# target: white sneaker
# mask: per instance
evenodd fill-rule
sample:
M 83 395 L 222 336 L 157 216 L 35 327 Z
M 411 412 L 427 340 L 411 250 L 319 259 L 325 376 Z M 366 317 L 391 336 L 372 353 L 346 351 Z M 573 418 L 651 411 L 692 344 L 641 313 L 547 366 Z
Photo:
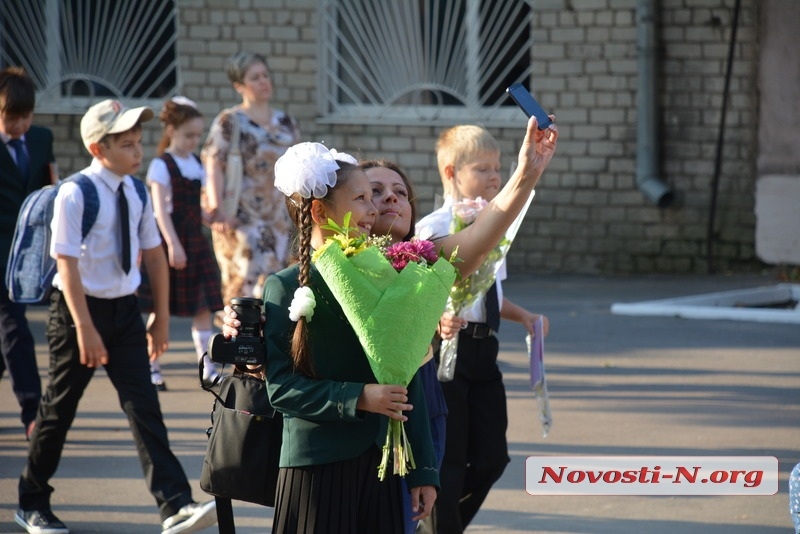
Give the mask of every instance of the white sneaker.
M 20 509 L 15 512 L 15 520 L 17 524 L 23 528 L 30 534 L 69 534 L 69 531 L 65 524 L 58 519 L 50 510 L 40 510 L 25 511 Z
M 181 508 L 178 513 L 168 518 L 162 522 L 163 534 L 193 533 L 213 525 L 217 522 L 216 509 L 216 502 L 214 500 L 204 503 L 191 503 Z

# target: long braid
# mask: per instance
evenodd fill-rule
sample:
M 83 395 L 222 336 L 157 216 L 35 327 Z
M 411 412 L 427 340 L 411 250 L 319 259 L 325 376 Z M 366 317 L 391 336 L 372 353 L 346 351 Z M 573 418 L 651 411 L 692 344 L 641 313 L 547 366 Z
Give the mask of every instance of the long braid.
M 298 216 L 299 241 L 298 254 L 299 267 L 298 282 L 300 287 L 311 287 L 310 273 L 311 263 L 311 233 L 313 221 L 311 215 L 312 199 L 300 199 L 301 204 Z M 292 356 L 295 368 L 299 371 L 309 376 L 315 376 L 311 357 L 311 343 L 307 332 L 308 328 L 306 317 L 301 317 L 298 321 L 292 339 Z
M 312 245 L 311 241 L 314 222 L 312 216 L 312 203 L 315 198 L 305 198 L 298 193 L 294 193 L 286 197 L 286 207 L 298 231 L 297 260 L 299 264 L 298 283 L 300 287 L 312 287 L 310 273 L 311 267 Z M 301 316 L 298 320 L 293 333 L 291 346 L 292 358 L 295 370 L 312 377 L 315 375 L 311 351 L 311 341 L 308 332 L 309 326 L 305 317 Z M 346 181 L 348 173 L 359 167 L 345 162 L 337 162 L 340 169 L 336 171 L 337 178 L 336 185 L 340 185 Z M 333 188 L 332 186 L 329 190 L 324 200 L 329 198 Z

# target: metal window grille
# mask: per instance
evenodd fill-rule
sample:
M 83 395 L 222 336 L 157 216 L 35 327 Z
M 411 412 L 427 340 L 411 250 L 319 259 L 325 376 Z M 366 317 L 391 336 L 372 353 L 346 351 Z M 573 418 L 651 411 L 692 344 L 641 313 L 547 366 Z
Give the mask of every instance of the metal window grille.
M 359 123 L 433 124 L 472 121 L 503 124 L 516 123 L 524 119 L 505 93 L 506 86 L 518 81 L 528 85 L 531 73 L 531 0 L 323 0 L 319 8 L 319 111 L 324 122 Z
M 180 85 L 176 50 L 177 16 L 175 0 L 4 0 L 0 15 L 0 66 L 18 65 L 24 67 L 37 85 L 37 112 L 79 113 L 98 100 L 110 97 L 124 99 L 128 105 L 158 105 Z

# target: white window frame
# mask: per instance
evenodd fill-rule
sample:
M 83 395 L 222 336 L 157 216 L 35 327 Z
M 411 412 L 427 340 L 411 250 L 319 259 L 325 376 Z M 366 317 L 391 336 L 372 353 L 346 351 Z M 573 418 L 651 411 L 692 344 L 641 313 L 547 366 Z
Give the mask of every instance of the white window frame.
M 528 54 L 527 69 L 513 80 L 529 86 L 531 72 L 530 53 L 532 46 L 532 0 L 498 0 L 488 14 L 496 23 L 491 29 L 481 28 L 480 9 L 487 9 L 487 2 L 479 0 L 362 0 L 358 7 L 354 7 L 353 0 L 322 0 L 319 5 L 318 28 L 319 42 L 318 109 L 321 123 L 356 124 L 439 125 L 478 121 L 486 126 L 516 126 L 525 121 L 525 116 L 504 94 L 492 102 L 482 102 L 479 92 L 484 82 L 481 72 L 481 54 L 501 57 L 516 54 L 518 59 Z M 512 38 L 524 29 L 526 24 L 529 34 L 528 44 L 525 50 L 495 50 L 490 41 L 481 51 L 481 32 L 500 32 Z M 396 103 L 398 99 L 413 100 L 418 94 L 435 95 L 438 90 L 461 105 L 430 104 Z M 359 95 L 360 88 L 341 78 L 339 73 L 353 74 L 353 78 L 381 79 L 385 83 L 374 83 Z M 446 24 L 422 24 L 420 18 L 436 10 Z M 464 15 L 460 20 L 447 19 L 447 11 L 457 2 Z M 421 35 L 420 26 L 433 27 L 439 32 L 435 37 Z M 449 44 L 438 53 L 424 41 Z M 347 61 L 352 58 L 343 57 L 349 50 L 368 61 Z M 339 93 L 346 92 L 351 102 L 340 102 Z M 522 19 L 502 20 L 519 11 Z M 365 35 L 371 35 L 367 40 L 357 42 Z M 459 64 L 454 66 L 453 57 L 458 57 Z
M 4 6 L 8 16 L 24 23 L 15 25 L 16 29 L 0 38 L 0 57 L 4 66 L 13 64 L 7 52 L 11 50 L 22 60 L 14 64 L 24 67 L 37 85 L 36 113 L 80 114 L 100 99 L 115 98 L 124 100 L 126 105 L 160 107 L 163 101 L 173 95 L 181 85 L 179 62 L 177 49 L 178 23 L 177 0 L 79 0 L 84 20 L 75 20 L 69 10 L 64 9 L 64 0 L 43 0 L 41 4 L 27 0 Z M 151 68 L 145 73 L 154 75 L 160 84 L 174 70 L 176 83 L 152 98 L 132 96 L 136 91 L 126 94 L 125 87 L 132 83 L 131 72 L 140 72 L 142 68 Z M 147 35 L 155 29 L 168 35 L 168 44 L 174 51 L 174 57 L 160 73 L 156 70 L 157 63 L 168 51 L 168 47 L 156 48 Z M 96 83 L 111 91 L 112 95 L 69 95 L 61 87 L 82 82 L 88 90 Z M 150 8 L 157 9 L 165 3 L 170 2 L 172 17 L 149 17 Z M 105 17 L 114 22 L 102 31 L 97 28 L 97 17 Z M 62 39 L 62 29 L 72 33 Z M 141 91 L 146 94 L 152 91 L 152 86 Z M 95 18 L 94 25 L 90 20 L 89 11 Z M 13 5 L 21 8 L 13 13 Z M 170 23 L 173 27 L 169 36 Z

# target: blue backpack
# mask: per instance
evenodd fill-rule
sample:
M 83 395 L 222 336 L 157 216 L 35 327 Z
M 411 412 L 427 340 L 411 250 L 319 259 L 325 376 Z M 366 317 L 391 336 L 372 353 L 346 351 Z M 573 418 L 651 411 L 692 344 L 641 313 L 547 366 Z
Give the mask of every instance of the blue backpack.
M 96 187 L 88 177 L 79 172 L 53 185 L 47 186 L 33 192 L 27 196 L 23 203 L 18 216 L 7 267 L 5 281 L 11 301 L 23 304 L 40 304 L 46 302 L 52 289 L 52 282 L 57 270 L 56 261 L 50 255 L 51 229 L 50 225 L 53 215 L 54 202 L 59 188 L 68 181 L 74 181 L 81 189 L 84 199 L 84 209 L 82 217 L 81 240 L 85 239 L 97 219 L 99 208 L 99 197 Z M 147 204 L 147 192 L 143 181 L 134 178 L 133 184 L 145 208 Z

